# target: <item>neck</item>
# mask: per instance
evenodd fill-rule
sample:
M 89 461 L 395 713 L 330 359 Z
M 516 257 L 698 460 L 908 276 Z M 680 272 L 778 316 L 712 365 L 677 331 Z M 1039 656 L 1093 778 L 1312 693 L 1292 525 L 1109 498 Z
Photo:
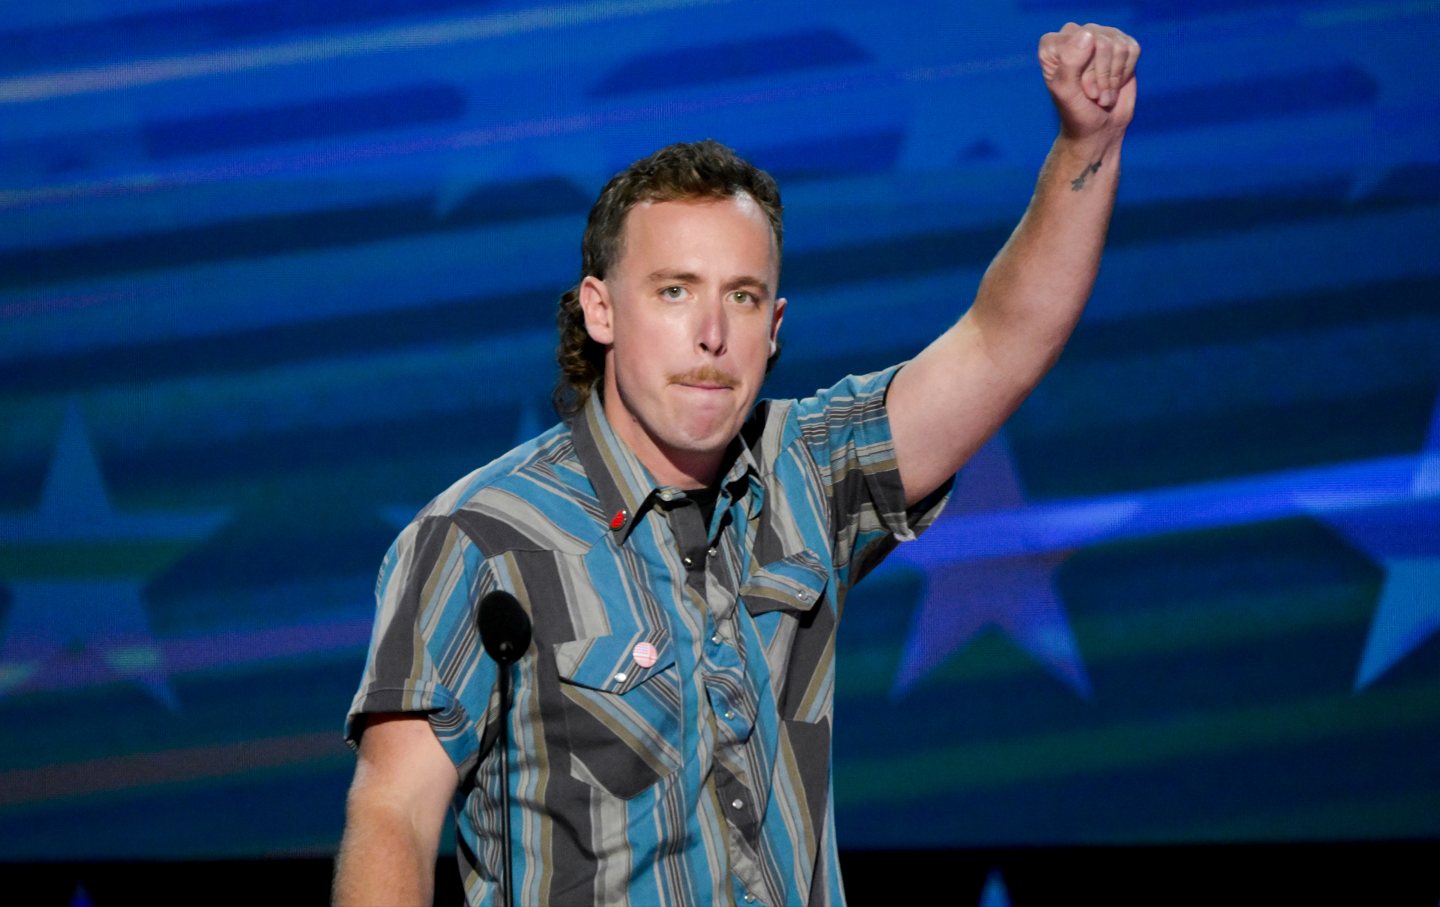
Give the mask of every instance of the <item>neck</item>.
M 712 485 L 718 480 L 724 453 L 702 453 L 670 450 L 657 445 L 641 425 L 622 412 L 618 418 L 631 421 L 631 431 L 623 433 L 612 419 L 611 427 L 653 477 L 658 485 L 675 487 L 685 490 L 699 489 Z

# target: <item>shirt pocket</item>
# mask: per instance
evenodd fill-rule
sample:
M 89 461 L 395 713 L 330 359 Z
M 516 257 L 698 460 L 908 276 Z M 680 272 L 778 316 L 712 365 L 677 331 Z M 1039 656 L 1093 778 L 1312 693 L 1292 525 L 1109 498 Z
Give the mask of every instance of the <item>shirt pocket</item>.
M 573 775 L 622 799 L 630 799 L 680 769 L 683 726 L 683 698 L 671 638 L 652 630 L 632 634 L 588 638 L 555 644 L 554 652 L 565 703 L 565 724 Z
M 741 588 L 740 594 L 751 616 L 776 611 L 786 612 L 798 616 L 808 613 L 819 603 L 828 584 L 829 572 L 816 554 L 807 549 L 789 555 L 754 569 Z
M 832 664 L 836 614 L 825 600 L 831 572 L 814 552 L 806 548 L 755 568 L 742 586 L 740 594 L 760 642 L 781 718 L 814 723 L 825 719 L 831 714 Z

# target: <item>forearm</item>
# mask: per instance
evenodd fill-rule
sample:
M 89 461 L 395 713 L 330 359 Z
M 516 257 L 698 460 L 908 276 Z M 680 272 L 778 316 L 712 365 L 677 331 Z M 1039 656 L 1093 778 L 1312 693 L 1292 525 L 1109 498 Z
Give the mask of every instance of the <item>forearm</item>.
M 1026 213 L 985 274 L 970 313 L 986 355 L 1002 366 L 1020 392 L 1029 389 L 1056 360 L 1088 301 L 1098 272 L 1119 179 L 1122 135 L 1081 141 L 1062 135 L 1055 141 L 1038 178 L 1036 188 Z
M 432 902 L 435 863 L 441 830 L 458 782 L 456 770 L 422 713 L 365 715 L 355 775 L 347 799 L 345 832 L 336 866 L 332 900 L 337 907 L 368 907 L 372 905 L 428 905 Z
M 333 892 L 333 907 L 375 907 L 379 905 L 431 905 L 433 898 L 434 870 L 438 846 L 438 828 L 433 832 L 417 828 L 402 811 L 374 803 L 356 803 L 352 800 L 347 813 L 346 828 L 337 860 Z

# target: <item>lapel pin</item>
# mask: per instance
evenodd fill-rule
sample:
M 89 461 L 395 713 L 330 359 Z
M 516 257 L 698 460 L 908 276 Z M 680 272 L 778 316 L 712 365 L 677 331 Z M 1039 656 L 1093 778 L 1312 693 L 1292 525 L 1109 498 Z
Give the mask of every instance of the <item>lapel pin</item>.
M 642 668 L 648 668 L 653 666 L 658 659 L 658 652 L 655 646 L 649 642 L 640 642 L 633 649 L 633 658 L 636 664 Z

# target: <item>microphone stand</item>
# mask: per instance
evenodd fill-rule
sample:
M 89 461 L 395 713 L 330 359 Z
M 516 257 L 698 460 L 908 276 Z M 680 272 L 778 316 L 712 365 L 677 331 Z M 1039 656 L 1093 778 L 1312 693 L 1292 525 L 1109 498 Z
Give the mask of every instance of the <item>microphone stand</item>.
M 532 626 L 529 616 L 514 596 L 500 589 L 486 595 L 479 604 L 478 626 L 483 646 L 498 666 L 500 700 L 498 741 L 502 779 L 501 808 L 502 812 L 503 856 L 502 880 L 507 907 L 514 907 L 509 778 L 509 714 L 511 695 L 511 668 L 530 646 Z
M 500 750 L 500 761 L 503 784 L 501 801 L 502 807 L 502 824 L 504 863 L 502 873 L 506 907 L 513 907 L 512 848 L 509 779 L 509 762 L 508 758 L 509 740 L 508 714 L 511 694 L 510 676 L 512 664 L 501 664 L 499 669 L 500 711 L 500 729 L 498 743 Z

